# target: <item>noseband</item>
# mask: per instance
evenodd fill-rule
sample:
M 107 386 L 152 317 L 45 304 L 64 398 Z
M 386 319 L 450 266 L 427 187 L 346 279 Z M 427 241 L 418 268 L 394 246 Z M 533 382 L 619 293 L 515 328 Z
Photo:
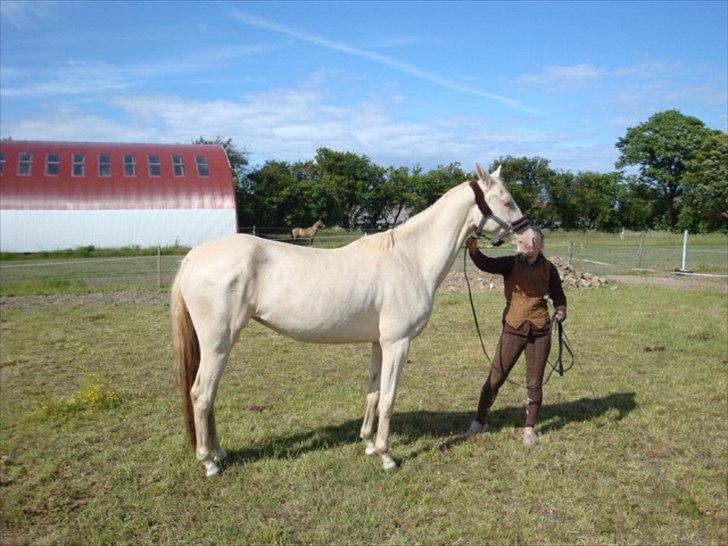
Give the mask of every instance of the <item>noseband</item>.
M 530 224 L 529 220 L 524 216 L 512 222 L 507 222 L 496 215 L 485 201 L 484 194 L 477 181 L 472 180 L 469 184 L 473 191 L 475 196 L 475 202 L 483 216 L 477 228 L 476 232 L 479 237 L 482 234 L 483 228 L 487 220 L 491 217 L 503 230 L 490 242 L 494 246 L 499 246 L 503 243 L 503 239 L 512 234 L 525 230 Z

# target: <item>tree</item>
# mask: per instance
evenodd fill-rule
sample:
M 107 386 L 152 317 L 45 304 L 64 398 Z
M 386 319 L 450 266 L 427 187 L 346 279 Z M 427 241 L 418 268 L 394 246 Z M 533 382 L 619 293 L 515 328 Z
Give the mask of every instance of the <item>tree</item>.
M 457 161 L 444 166 L 440 165 L 422 175 L 418 168 L 413 178 L 411 203 L 414 214 L 428 207 L 438 199 L 448 190 L 466 180 L 467 176 Z
M 692 159 L 688 162 L 683 180 L 683 205 L 680 212 L 678 223 L 678 227 L 696 232 L 717 230 L 728 231 L 728 134 L 718 131 L 714 131 L 705 138 L 701 146 Z
M 557 213 L 553 207 L 554 201 L 558 201 L 552 193 L 556 191 L 557 185 L 557 172 L 551 168 L 548 160 L 538 157 L 522 157 L 504 156 L 494 161 L 489 170 L 492 171 L 501 166 L 501 178 L 524 215 L 538 225 L 546 227 L 553 227 L 557 222 Z
M 637 176 L 629 176 L 619 186 L 617 196 L 618 219 L 620 226 L 634 230 L 640 230 L 653 229 L 657 227 L 657 215 L 654 209 L 655 203 L 659 203 L 660 197 L 659 190 L 650 185 L 645 183 Z
M 617 229 L 620 225 L 617 208 L 621 173 L 607 173 L 583 172 L 577 174 L 573 179 L 569 199 L 569 208 L 574 214 L 574 227 L 581 229 L 593 229 L 609 231 Z
M 644 123 L 628 129 L 626 135 L 618 140 L 616 147 L 622 152 L 615 166 L 620 169 L 632 165 L 638 166 L 640 175 L 644 182 L 659 190 L 660 200 L 657 204 L 656 210 L 664 224 L 671 229 L 677 227 L 679 199 L 683 191 L 683 180 L 688 164 L 696 155 L 709 131 L 699 119 L 684 115 L 675 109 L 654 114 Z
M 365 217 L 365 208 L 366 196 L 384 182 L 384 169 L 375 164 L 366 156 L 362 156 L 349 152 L 338 152 L 325 148 L 320 148 L 315 155 L 316 179 L 313 188 L 313 200 L 317 205 L 319 214 L 327 225 L 338 225 L 349 228 L 359 225 Z

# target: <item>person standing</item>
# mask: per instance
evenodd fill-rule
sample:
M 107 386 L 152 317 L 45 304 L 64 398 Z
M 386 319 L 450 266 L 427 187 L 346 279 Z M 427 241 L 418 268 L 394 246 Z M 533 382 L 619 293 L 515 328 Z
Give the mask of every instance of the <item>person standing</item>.
M 488 376 L 482 388 L 476 414 L 464 436 L 470 438 L 486 430 L 487 413 L 498 393 L 521 354 L 525 351 L 528 400 L 525 407 L 525 426 L 523 430 L 523 444 L 534 445 L 540 440 L 534 429 L 543 398 L 542 382 L 551 344 L 551 321 L 545 296 L 552 298 L 555 310 L 553 319 L 559 322 L 566 320 L 567 304 L 558 272 L 555 266 L 543 256 L 544 234 L 536 228 L 529 253 L 519 255 L 491 258 L 484 255 L 478 250 L 476 238 L 470 237 L 466 242 L 471 259 L 478 268 L 489 273 L 502 275 L 504 279 L 504 291 L 506 302 L 502 321 L 503 327 Z

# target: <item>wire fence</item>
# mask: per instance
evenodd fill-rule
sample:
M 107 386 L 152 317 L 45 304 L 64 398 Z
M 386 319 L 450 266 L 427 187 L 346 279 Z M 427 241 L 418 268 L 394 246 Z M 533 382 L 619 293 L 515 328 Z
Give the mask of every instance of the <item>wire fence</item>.
M 55 259 L 3 259 L 0 263 L 0 292 L 4 295 L 61 291 L 86 291 L 165 287 L 171 284 L 183 255 L 160 255 L 154 256 L 133 256 L 127 257 Z M 553 232 L 546 235 L 547 243 L 544 251 L 547 257 L 563 256 L 569 258 L 577 270 L 602 276 L 632 274 L 655 275 L 672 275 L 681 265 L 683 236 L 660 232 L 611 234 L 590 232 L 568 233 Z M 728 273 L 728 237 L 723 234 L 689 236 L 687 251 L 687 266 L 691 271 L 724 276 Z M 255 227 L 256 236 L 303 245 L 325 248 L 341 247 L 365 235 L 363 231 L 354 232 L 335 229 L 322 230 L 314 239 L 293 240 L 287 230 L 267 227 L 263 228 Z M 483 252 L 491 256 L 501 256 L 513 253 L 512 247 L 487 248 L 486 244 L 480 244 Z M 457 271 L 462 270 L 462 260 L 456 259 L 452 268 Z

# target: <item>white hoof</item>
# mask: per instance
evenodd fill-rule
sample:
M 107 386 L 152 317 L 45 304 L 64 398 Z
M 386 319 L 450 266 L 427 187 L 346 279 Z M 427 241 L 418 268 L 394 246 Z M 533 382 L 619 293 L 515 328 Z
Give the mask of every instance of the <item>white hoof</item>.
M 386 471 L 391 471 L 397 469 L 397 463 L 390 457 L 386 455 L 382 455 L 383 465 L 383 469 Z
M 214 462 L 213 461 L 209 461 L 204 463 L 206 470 L 206 476 L 209 477 L 215 476 L 219 474 L 220 472 L 220 466 Z
M 369 441 L 366 445 L 365 449 L 365 453 L 367 456 L 371 456 L 375 454 L 376 454 L 374 443 L 370 442 Z

